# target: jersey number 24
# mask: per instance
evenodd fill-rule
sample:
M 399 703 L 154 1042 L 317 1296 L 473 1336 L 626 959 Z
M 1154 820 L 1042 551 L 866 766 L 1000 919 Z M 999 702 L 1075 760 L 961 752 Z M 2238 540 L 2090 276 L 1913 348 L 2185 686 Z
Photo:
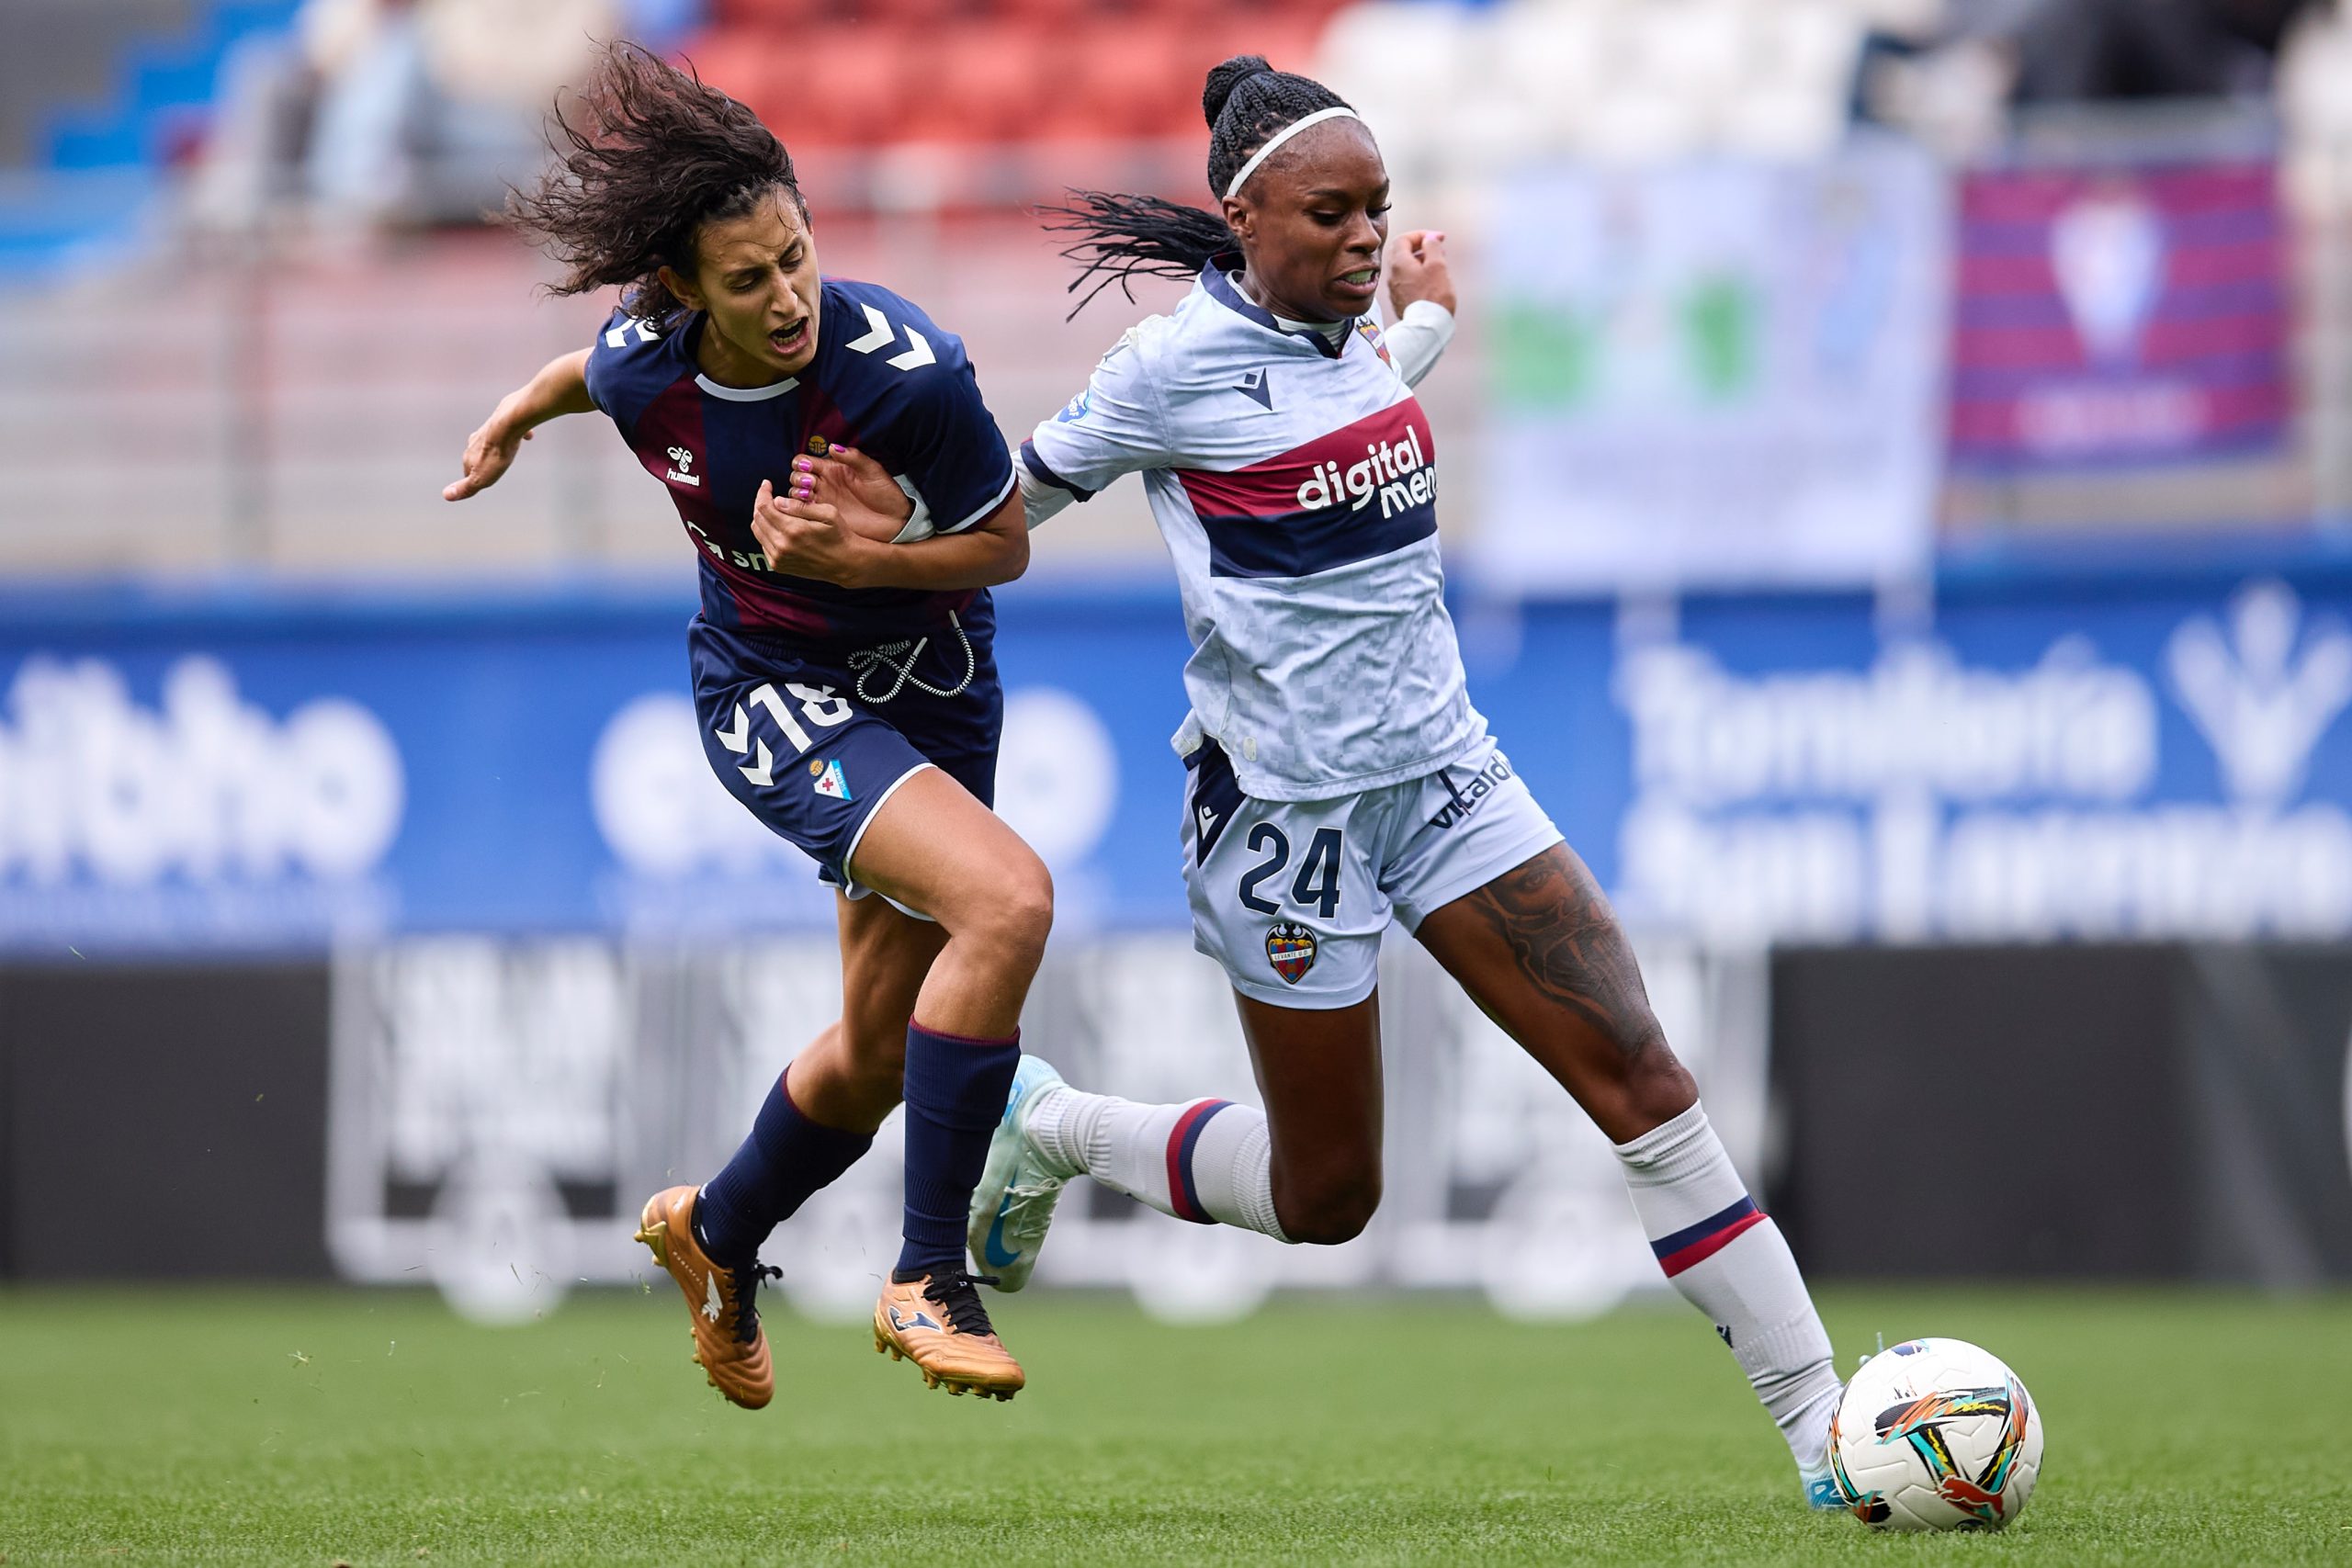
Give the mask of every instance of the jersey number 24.
M 1335 917 L 1340 899 L 1340 878 L 1344 851 L 1341 829 L 1330 827 L 1317 828 L 1289 892 L 1293 902 L 1328 921 Z M 1238 894 L 1244 907 L 1263 916 L 1280 913 L 1280 902 L 1261 893 L 1261 886 L 1285 870 L 1293 854 L 1289 839 L 1275 823 L 1261 822 L 1251 829 L 1247 840 L 1249 850 L 1264 857 L 1239 879 Z

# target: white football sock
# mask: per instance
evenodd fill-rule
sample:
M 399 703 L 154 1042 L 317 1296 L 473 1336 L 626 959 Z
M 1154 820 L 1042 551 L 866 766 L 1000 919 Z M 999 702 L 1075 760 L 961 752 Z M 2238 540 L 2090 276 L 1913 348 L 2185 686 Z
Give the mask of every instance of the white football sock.
M 1047 1156 L 1072 1175 L 1083 1174 L 1173 1216 L 1201 1223 L 1221 1223 L 1285 1240 L 1275 1213 L 1271 1183 L 1271 1135 L 1264 1114 L 1255 1109 L 1216 1099 L 1159 1106 L 1087 1093 L 1063 1086 L 1044 1091 L 1027 1120 L 1027 1131 Z
M 1698 1103 L 1632 1143 L 1616 1145 L 1637 1215 L 1671 1283 L 1713 1322 L 1803 1467 L 1819 1463 L 1838 1388 L 1830 1344 L 1792 1254 L 1776 1224 L 1756 1206 Z

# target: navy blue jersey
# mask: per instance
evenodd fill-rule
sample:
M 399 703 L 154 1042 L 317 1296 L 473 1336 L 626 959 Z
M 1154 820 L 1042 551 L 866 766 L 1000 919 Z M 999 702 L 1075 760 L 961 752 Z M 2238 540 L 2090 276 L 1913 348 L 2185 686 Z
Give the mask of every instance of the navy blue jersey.
M 616 311 L 592 348 L 585 373 L 589 395 L 616 424 L 648 471 L 664 483 L 699 554 L 703 616 L 716 626 L 820 643 L 868 641 L 933 631 L 986 591 L 854 590 L 771 571 L 750 526 L 761 481 L 786 489 L 792 457 L 823 439 L 865 451 L 916 489 L 940 534 L 957 532 L 988 518 L 1011 492 L 1014 480 L 1008 447 L 980 396 L 961 341 L 897 294 L 871 284 L 828 278 L 822 283 L 817 356 L 800 375 L 765 388 L 730 389 L 699 374 L 695 355 L 705 316 L 688 311 L 659 324 Z

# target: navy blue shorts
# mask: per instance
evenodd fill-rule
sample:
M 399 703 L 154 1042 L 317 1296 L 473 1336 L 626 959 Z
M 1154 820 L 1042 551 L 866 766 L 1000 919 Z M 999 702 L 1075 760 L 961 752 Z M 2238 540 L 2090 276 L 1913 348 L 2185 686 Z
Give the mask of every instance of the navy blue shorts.
M 991 649 L 992 615 L 985 603 L 966 613 L 963 631 L 932 635 L 920 649 L 812 649 L 694 620 L 687 639 L 704 749 L 718 779 L 762 823 L 816 860 L 821 879 L 861 896 L 847 868 L 873 812 L 908 778 L 929 764 L 942 770 L 990 807 L 1004 704 Z

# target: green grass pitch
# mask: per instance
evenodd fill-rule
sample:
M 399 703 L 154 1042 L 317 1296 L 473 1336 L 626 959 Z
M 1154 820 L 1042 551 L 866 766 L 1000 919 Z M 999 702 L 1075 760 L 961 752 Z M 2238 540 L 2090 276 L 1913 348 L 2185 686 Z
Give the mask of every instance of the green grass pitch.
M 872 1351 L 865 1331 L 773 1316 L 780 1396 L 762 1414 L 725 1407 L 688 1364 L 684 1309 L 664 1280 L 659 1292 L 577 1297 L 543 1323 L 507 1331 L 465 1326 L 424 1293 L 49 1291 L 0 1295 L 0 1551 L 6 1562 L 552 1562 L 1417 1561 L 2256 1562 L 2352 1561 L 2352 1488 L 2344 1427 L 2352 1404 L 2352 1302 L 2151 1292 L 1829 1292 L 1824 1305 L 1846 1364 L 1884 1335 L 1939 1332 L 1979 1340 L 2012 1360 L 2044 1408 L 2049 1444 L 2041 1488 L 2018 1526 L 1997 1537 L 1890 1538 L 1801 1509 L 1784 1451 L 1703 1322 L 1670 1301 L 1582 1325 L 1514 1325 L 1469 1303 L 1289 1301 L 1231 1327 L 1167 1329 L 1107 1298 L 1004 1298 L 999 1315 L 1033 1382 L 1010 1406 L 947 1397 Z

